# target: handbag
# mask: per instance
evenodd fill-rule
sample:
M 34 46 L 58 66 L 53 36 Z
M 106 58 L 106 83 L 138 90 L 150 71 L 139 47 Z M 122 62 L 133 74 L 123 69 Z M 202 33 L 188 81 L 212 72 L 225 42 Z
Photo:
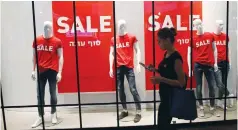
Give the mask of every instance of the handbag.
M 173 88 L 172 93 L 171 104 L 171 108 L 170 113 L 171 117 L 174 117 L 179 119 L 190 120 L 195 120 L 197 118 L 197 114 L 196 101 L 194 90 L 186 90 L 187 83 L 187 79 L 188 79 L 187 75 L 185 75 L 185 79 L 186 83 L 184 87 L 182 88 L 176 87 L 178 88 Z

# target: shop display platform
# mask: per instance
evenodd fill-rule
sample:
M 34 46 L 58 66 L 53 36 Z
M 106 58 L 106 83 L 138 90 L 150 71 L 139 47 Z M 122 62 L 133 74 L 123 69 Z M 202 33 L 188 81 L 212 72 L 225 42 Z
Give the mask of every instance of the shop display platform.
M 83 128 L 109 127 L 115 127 L 117 126 L 116 117 L 116 112 L 112 111 L 107 111 L 99 110 L 97 113 L 96 110 L 87 110 L 87 108 L 83 108 L 82 111 L 82 123 Z M 5 114 L 7 125 L 7 129 L 10 130 L 23 130 L 32 129 L 31 126 L 34 122 L 36 120 L 37 112 L 33 109 L 31 110 L 11 109 L 5 109 Z M 52 126 L 45 124 L 46 125 L 47 125 L 46 129 L 52 129 L 75 128 L 80 128 L 79 116 L 77 108 L 58 108 L 58 117 L 63 120 L 62 121 L 62 122 L 56 125 L 52 125 Z M 154 119 L 154 111 L 150 110 L 143 109 L 142 114 L 142 118 L 140 122 L 138 123 L 134 123 L 133 120 L 135 114 L 133 110 L 129 110 L 129 116 L 119 122 L 121 127 L 130 126 L 144 126 L 153 125 Z M 219 109 L 218 108 L 218 112 L 219 112 L 221 116 L 219 117 L 213 116 L 209 118 L 205 119 L 202 119 L 198 118 L 192 122 L 200 122 L 219 121 L 223 121 L 224 119 L 224 112 Z M 232 120 L 237 119 L 237 112 L 238 111 L 235 110 L 231 111 L 227 111 L 227 120 Z M 189 123 L 189 121 L 181 120 L 173 118 L 172 123 L 174 124 Z M 50 114 L 50 110 L 46 109 L 45 119 L 46 121 L 51 119 Z M 41 125 L 38 127 L 33 129 L 42 129 Z M 3 127 L 3 122 L 2 124 L 2 129 Z

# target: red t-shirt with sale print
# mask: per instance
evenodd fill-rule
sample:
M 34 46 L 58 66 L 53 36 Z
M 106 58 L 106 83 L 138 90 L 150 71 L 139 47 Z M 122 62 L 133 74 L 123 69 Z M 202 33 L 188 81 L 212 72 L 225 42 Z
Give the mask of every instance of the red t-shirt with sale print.
M 134 45 L 137 41 L 137 40 L 136 36 L 129 34 L 127 34 L 123 36 L 117 36 L 116 39 L 116 45 L 117 63 L 117 67 L 119 67 L 123 65 L 127 66 L 129 68 L 134 68 Z M 114 46 L 114 38 L 112 38 L 111 41 L 111 46 Z
M 214 38 L 218 53 L 218 62 L 225 61 L 229 61 L 229 58 L 226 58 L 227 53 L 226 50 L 227 50 L 226 47 L 226 38 L 227 38 L 225 33 L 222 33 L 218 35 L 214 33 Z M 228 38 L 228 43 L 229 41 L 229 36 Z
M 54 36 L 48 39 L 45 39 L 42 34 L 41 36 L 40 36 L 36 38 L 36 42 L 38 58 L 38 63 L 39 71 L 42 72 L 48 69 L 50 69 L 54 70 L 58 72 L 59 60 L 58 54 L 57 53 L 57 49 L 62 48 L 62 44 L 61 40 L 57 38 Z M 34 41 L 32 47 L 35 48 L 35 44 Z
M 214 38 L 213 34 L 209 33 L 210 32 L 206 32 L 202 35 L 196 35 L 193 39 L 193 48 L 195 51 L 195 60 L 193 60 L 197 63 L 199 63 L 203 65 L 213 66 L 214 64 L 214 56 L 213 45 L 212 43 L 214 42 Z

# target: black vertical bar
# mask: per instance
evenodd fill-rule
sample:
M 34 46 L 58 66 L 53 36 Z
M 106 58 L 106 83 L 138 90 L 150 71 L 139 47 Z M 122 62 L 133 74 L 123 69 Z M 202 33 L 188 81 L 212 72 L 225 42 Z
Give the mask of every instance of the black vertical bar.
M 43 109 L 44 111 L 43 101 L 41 100 L 42 98 L 41 99 L 42 94 L 41 96 L 40 86 L 40 82 L 39 77 L 40 77 L 39 73 L 38 60 L 37 45 L 36 34 L 36 27 L 35 14 L 35 10 L 34 1 L 32 1 L 32 9 L 33 21 L 34 37 L 34 46 L 35 54 L 36 58 L 35 56 L 36 61 L 35 59 L 36 63 L 36 68 L 35 68 L 37 71 L 37 82 L 38 86 L 37 87 L 39 92 L 40 100 L 40 104 L 41 102 L 40 107 L 41 111 L 43 112 Z M 45 130 L 44 114 L 44 113 L 42 113 L 41 118 L 42 118 L 42 124 L 43 130 Z
M 117 127 L 119 127 L 119 110 L 118 97 L 118 93 L 117 78 L 117 57 L 116 42 L 116 18 L 115 13 L 116 15 L 115 10 L 115 1 L 113 1 L 113 19 L 114 33 L 114 39 L 113 37 L 114 41 L 114 59 L 115 71 L 115 75 L 114 73 L 115 77 L 116 91 L 116 103 L 117 117 Z
M 155 26 L 154 28 L 155 24 L 155 20 L 154 22 L 155 19 L 154 14 L 155 16 L 154 7 L 154 1 L 152 1 L 152 26 L 153 27 L 152 30 L 153 28 L 152 33 L 153 49 L 153 52 L 152 50 L 153 56 L 153 65 L 155 68 L 155 35 L 154 37 L 155 30 Z M 153 85 L 154 91 L 153 89 L 154 101 L 154 126 L 156 126 L 156 85 Z M 155 72 L 153 72 L 153 76 L 155 76 Z
M 4 100 L 3 99 L 2 86 L 0 81 L 1 93 L 1 102 L 2 116 L 4 126 L 4 130 L 7 130 L 6 121 L 5 115 L 5 111 L 4 108 L 5 110 L 4 105 Z
M 80 90 L 80 86 L 79 75 L 79 71 L 78 66 L 79 68 L 78 64 L 79 66 L 78 61 L 78 45 L 77 36 L 76 21 L 76 5 L 74 0 L 73 2 L 73 9 L 74 25 L 74 36 L 75 48 L 75 52 L 76 68 L 76 75 L 77 81 L 78 97 L 78 102 L 79 112 L 79 116 L 80 128 L 82 128 L 82 118 L 81 107 L 81 103 Z
M 228 33 L 229 35 L 228 29 L 229 31 L 229 1 L 227 1 L 227 5 L 226 16 L 226 61 L 228 61 L 229 52 L 227 51 L 229 51 L 228 42 L 228 35 L 229 37 Z M 225 99 L 224 104 L 225 107 L 224 108 L 224 120 L 226 120 L 226 111 L 227 101 L 226 103 L 227 95 L 227 78 L 225 81 L 225 96 L 224 101 Z M 225 77 L 229 76 L 228 75 L 228 71 L 227 73 L 228 67 L 227 63 L 226 65 L 225 63 L 225 69 L 226 69 L 225 73 Z M 230 60 L 229 62 L 231 62 Z
M 190 61 L 190 68 L 189 69 L 191 70 L 190 73 L 190 90 L 192 90 L 192 84 L 193 86 L 192 82 L 193 80 L 192 79 L 192 67 L 193 69 L 192 65 L 193 61 L 192 63 L 193 52 L 192 54 L 193 50 L 192 47 L 193 49 L 193 1 L 191 1 L 190 4 L 190 46 L 191 50 Z M 192 123 L 191 119 L 190 122 L 191 123 Z

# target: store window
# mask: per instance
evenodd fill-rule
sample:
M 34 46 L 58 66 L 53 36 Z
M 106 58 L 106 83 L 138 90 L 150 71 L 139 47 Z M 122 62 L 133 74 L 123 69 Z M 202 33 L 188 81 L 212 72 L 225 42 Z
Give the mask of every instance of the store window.
M 231 120 L 236 119 L 237 77 L 237 16 L 237 2 L 208 2 L 204 1 L 188 2 L 151 1 L 131 2 L 109 1 L 105 2 L 67 1 L 55 2 L 2 2 L 2 20 L 1 69 L 2 98 L 4 102 L 1 102 L 4 116 L 3 125 L 8 129 L 53 128 L 85 128 L 108 127 L 140 126 L 157 124 L 158 114 L 161 103 L 160 86 L 151 84 L 151 77 L 157 75 L 145 69 L 140 63 L 147 65 L 151 64 L 157 67 L 164 58 L 165 51 L 159 48 L 157 33 L 163 27 L 175 28 L 177 32 L 175 39 L 174 46 L 183 58 L 183 70 L 188 76 L 187 89 L 194 90 L 197 100 L 198 119 L 191 121 L 172 118 L 171 123 L 176 124 Z M 34 56 L 36 63 L 35 71 L 33 71 L 33 60 Z M 44 98 L 45 103 L 41 102 Z M 44 108 L 44 117 L 42 110 Z

